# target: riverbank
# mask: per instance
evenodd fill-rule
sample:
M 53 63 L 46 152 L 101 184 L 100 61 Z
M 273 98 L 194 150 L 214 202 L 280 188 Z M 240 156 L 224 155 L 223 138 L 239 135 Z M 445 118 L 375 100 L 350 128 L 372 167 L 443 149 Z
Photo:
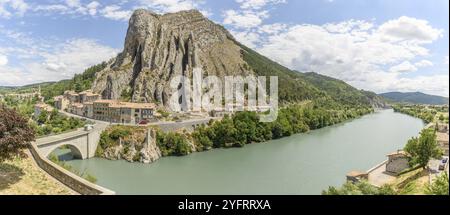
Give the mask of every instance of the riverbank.
M 30 156 L 26 158 L 15 158 L 15 159 L 0 163 L 0 195 L 72 195 L 77 194 L 50 176 L 38 167 L 36 165 Z
M 403 114 L 395 113 L 391 110 L 382 110 L 353 120 L 305 133 L 257 144 L 250 144 L 242 148 L 222 148 L 200 153 L 194 153 L 185 157 L 165 157 L 150 165 L 120 161 L 113 161 L 97 158 L 86 160 L 70 160 L 65 162 L 75 169 L 91 174 L 98 179 L 97 184 L 113 190 L 120 194 L 182 195 L 193 194 L 218 194 L 241 195 L 249 194 L 274 195 L 290 194 L 295 195 L 318 195 L 329 186 L 341 186 L 345 181 L 345 174 L 354 169 L 369 169 L 373 164 L 385 159 L 386 154 L 400 149 L 409 138 L 416 135 L 424 126 L 421 120 Z
M 427 194 L 427 188 L 433 183 L 435 178 L 447 171 L 448 176 L 448 161 L 444 168 L 440 167 L 442 158 L 431 158 L 426 168 L 413 167 L 409 167 L 409 162 L 410 158 L 408 154 L 402 151 L 403 147 L 396 152 L 388 155 L 389 159 L 379 164 L 367 171 L 363 173 L 357 171 L 353 171 L 347 174 L 347 181 L 352 182 L 366 181 L 373 186 L 380 188 L 384 186 L 390 187 L 397 193 L 403 195 L 422 195 Z M 423 120 L 427 125 L 422 129 L 435 129 L 436 135 L 436 142 L 443 152 L 444 158 L 448 159 L 448 116 L 438 110 L 443 111 L 444 109 L 448 111 L 448 107 L 434 106 L 430 107 L 425 105 L 421 110 L 419 105 L 414 105 L 414 109 L 409 106 L 398 106 L 394 107 L 394 111 L 400 113 Z M 418 132 L 416 136 L 422 134 Z M 406 146 L 406 141 L 403 146 Z
M 220 148 L 241 148 L 251 144 L 275 140 L 294 135 L 304 133 L 335 125 L 351 120 L 359 118 L 363 116 L 374 112 L 373 108 L 363 107 L 350 108 L 342 107 L 335 107 L 332 110 L 325 105 L 321 105 L 310 103 L 305 104 L 297 104 L 287 106 L 279 110 L 277 119 L 275 121 L 266 123 L 261 122 L 259 114 L 254 112 L 239 112 L 231 116 L 225 116 L 223 119 L 214 121 L 197 126 L 192 131 L 192 126 L 174 131 L 165 132 L 159 128 L 154 128 L 158 131 L 148 131 L 141 127 L 120 126 L 116 125 L 111 127 L 102 133 L 96 153 L 97 157 L 113 160 L 119 160 L 124 159 L 131 162 L 136 162 L 149 163 L 153 162 L 161 157 L 189 155 L 196 152 L 202 152 Z M 155 135 L 147 135 L 150 133 L 155 133 Z

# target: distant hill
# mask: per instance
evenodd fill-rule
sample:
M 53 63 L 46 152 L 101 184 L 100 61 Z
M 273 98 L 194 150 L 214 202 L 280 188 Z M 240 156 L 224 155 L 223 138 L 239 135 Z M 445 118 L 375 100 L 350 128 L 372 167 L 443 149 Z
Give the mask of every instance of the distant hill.
M 449 98 L 438 96 L 425 94 L 420 92 L 411 92 L 407 93 L 397 92 L 391 92 L 387 93 L 384 93 L 379 95 L 393 102 L 405 103 L 420 104 L 440 105 L 449 104 Z

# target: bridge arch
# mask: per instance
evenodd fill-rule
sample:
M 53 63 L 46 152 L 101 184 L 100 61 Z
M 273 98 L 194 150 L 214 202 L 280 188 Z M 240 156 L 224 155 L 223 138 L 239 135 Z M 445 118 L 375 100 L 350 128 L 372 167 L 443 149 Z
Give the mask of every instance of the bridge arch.
M 68 150 L 69 148 L 71 155 L 72 153 L 73 159 L 84 159 L 84 156 L 82 152 L 81 153 L 81 149 L 74 145 L 70 144 L 64 144 L 62 145 L 57 146 L 59 147 L 55 147 L 52 151 L 51 150 L 47 156 L 48 157 L 51 153 L 56 152 L 54 151 L 63 147 L 67 147 Z
M 70 144 L 65 143 L 61 143 L 61 144 L 54 145 L 45 149 L 45 151 L 43 155 L 46 157 L 50 156 L 51 152 L 52 153 L 59 148 L 63 147 L 67 147 L 71 152 L 71 155 L 72 153 L 74 159 L 85 159 L 88 157 L 82 151 L 77 145 Z

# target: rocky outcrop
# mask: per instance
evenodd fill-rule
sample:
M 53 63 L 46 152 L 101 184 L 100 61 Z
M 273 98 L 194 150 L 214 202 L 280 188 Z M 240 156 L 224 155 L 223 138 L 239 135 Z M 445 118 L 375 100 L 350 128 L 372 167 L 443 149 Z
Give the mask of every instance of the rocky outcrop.
M 112 142 L 109 147 L 105 148 L 103 152 L 99 154 L 99 157 L 105 158 L 111 160 L 125 160 L 129 162 L 139 162 L 148 164 L 154 162 L 163 156 L 160 149 L 157 145 L 156 138 L 156 131 L 152 129 L 144 130 L 146 129 L 136 129 L 125 137 L 119 139 L 117 143 Z
M 102 71 L 98 73 L 93 86 L 94 91 L 102 94 L 105 99 L 119 99 L 124 92 L 131 92 L 131 100 L 135 102 L 155 102 L 166 105 L 173 90 L 169 88 L 169 81 L 174 77 L 180 75 L 191 77 L 193 68 L 197 67 L 202 68 L 206 75 L 215 75 L 221 77 L 228 75 L 244 75 L 252 72 L 247 70 L 247 66 L 241 55 L 241 49 L 227 30 L 204 17 L 199 11 L 193 10 L 161 15 L 156 14 L 146 10 L 136 10 L 131 17 L 123 51 Z
M 162 155 L 161 151 L 157 145 L 156 142 L 156 132 L 153 130 L 149 130 L 147 134 L 146 142 L 145 142 L 144 146 L 140 152 L 140 162 L 148 164 L 149 163 L 155 162 L 157 160 L 162 157 Z

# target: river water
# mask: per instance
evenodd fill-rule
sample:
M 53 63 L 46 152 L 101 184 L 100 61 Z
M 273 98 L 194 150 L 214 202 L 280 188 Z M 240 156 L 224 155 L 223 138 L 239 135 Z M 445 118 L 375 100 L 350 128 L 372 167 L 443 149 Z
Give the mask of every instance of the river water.
M 115 191 L 119 194 L 237 194 L 319 194 L 330 186 L 339 186 L 345 182 L 345 175 L 352 170 L 367 170 L 386 159 L 386 154 L 393 152 L 404 147 L 408 139 L 418 134 L 425 125 L 421 120 L 389 110 L 382 110 L 361 118 L 315 131 L 265 143 L 248 145 L 244 148 L 218 149 L 207 152 L 197 153 L 183 157 L 166 157 L 152 164 L 144 164 L 130 163 L 123 161 L 110 161 L 101 159 L 79 160 L 72 160 L 67 162 L 81 172 L 89 173 L 98 179 L 98 184 Z

